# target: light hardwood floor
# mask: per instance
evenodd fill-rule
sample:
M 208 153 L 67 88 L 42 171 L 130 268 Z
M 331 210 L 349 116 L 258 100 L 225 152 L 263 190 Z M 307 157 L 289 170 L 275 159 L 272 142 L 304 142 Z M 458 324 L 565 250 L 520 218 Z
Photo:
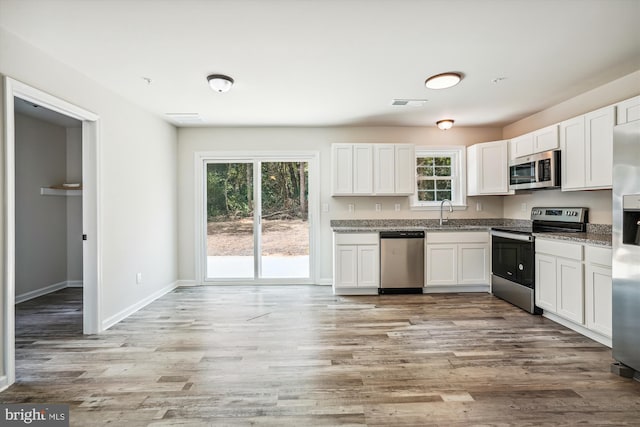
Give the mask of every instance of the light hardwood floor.
M 80 290 L 67 289 L 17 306 L 17 383 L 0 394 L 0 403 L 68 403 L 71 407 L 71 425 L 159 426 L 172 425 L 229 425 L 310 426 L 314 425 L 425 426 L 509 426 L 640 425 L 640 383 L 610 374 L 611 350 L 540 316 L 533 316 L 487 294 L 393 295 L 363 297 L 332 296 L 330 288 L 306 286 L 226 287 L 179 288 L 98 336 L 81 336 Z

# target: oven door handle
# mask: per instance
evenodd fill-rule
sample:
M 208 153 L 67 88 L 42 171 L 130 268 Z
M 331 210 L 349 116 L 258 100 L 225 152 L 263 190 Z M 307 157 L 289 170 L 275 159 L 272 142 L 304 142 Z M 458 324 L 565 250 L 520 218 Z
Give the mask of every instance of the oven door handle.
M 521 234 L 507 233 L 509 232 L 493 231 L 492 229 L 491 234 L 493 236 L 502 237 L 504 238 L 516 240 L 520 241 L 533 242 L 534 238 L 533 236 Z

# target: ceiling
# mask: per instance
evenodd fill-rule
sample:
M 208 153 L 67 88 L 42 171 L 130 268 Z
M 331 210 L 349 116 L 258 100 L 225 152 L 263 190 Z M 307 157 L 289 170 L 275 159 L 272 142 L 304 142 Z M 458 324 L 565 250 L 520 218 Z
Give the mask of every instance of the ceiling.
M 175 124 L 181 125 L 165 113 L 199 113 L 201 126 L 330 126 L 353 125 L 432 126 L 441 118 L 454 118 L 457 126 L 503 126 L 627 74 L 640 69 L 640 0 L 226 0 L 0 0 L 0 26 L 133 102 Z M 427 90 L 423 84 L 427 76 L 448 71 L 462 72 L 465 77 L 459 85 L 447 90 Z M 236 83 L 230 92 L 220 94 L 208 89 L 206 75 L 216 73 L 231 75 Z M 393 98 L 428 100 L 420 107 L 391 106 Z

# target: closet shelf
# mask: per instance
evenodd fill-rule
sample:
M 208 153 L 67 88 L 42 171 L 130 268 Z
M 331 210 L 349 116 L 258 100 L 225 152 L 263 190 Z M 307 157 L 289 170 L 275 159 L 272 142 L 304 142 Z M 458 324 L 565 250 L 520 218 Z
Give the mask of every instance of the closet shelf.
M 44 196 L 82 196 L 82 187 L 76 188 L 66 188 L 62 186 L 52 186 L 50 187 L 41 187 L 40 194 Z

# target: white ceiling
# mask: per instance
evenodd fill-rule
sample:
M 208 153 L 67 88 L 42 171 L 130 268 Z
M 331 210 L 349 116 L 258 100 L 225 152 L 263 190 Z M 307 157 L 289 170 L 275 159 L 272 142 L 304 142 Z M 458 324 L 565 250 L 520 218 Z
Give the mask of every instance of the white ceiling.
M 200 113 L 204 125 L 229 126 L 429 125 L 442 118 L 454 118 L 457 126 L 503 126 L 576 95 L 640 69 L 640 0 L 220 0 L 0 0 L 0 26 L 146 109 L 168 119 L 165 113 Z M 434 92 L 423 87 L 427 76 L 448 71 L 460 71 L 466 76 L 459 86 Z M 218 94 L 208 88 L 205 76 L 212 73 L 230 74 L 237 82 L 229 93 Z M 428 99 L 423 107 L 393 107 L 393 98 Z M 504 77 L 498 84 L 491 80 Z

